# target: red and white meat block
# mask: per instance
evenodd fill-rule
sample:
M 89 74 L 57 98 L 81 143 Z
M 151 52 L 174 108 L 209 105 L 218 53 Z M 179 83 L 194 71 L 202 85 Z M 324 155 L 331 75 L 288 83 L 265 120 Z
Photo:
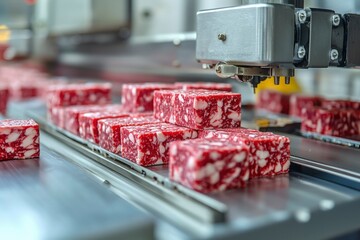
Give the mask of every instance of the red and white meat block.
M 360 137 L 360 110 L 344 109 L 331 109 L 331 110 L 323 108 L 312 108 L 302 112 L 302 119 L 301 130 L 307 132 L 314 132 L 320 134 L 346 138 L 351 137 Z
M 310 96 L 294 94 L 295 95 L 291 95 L 290 100 L 290 115 L 298 117 L 301 117 L 302 109 L 307 109 L 322 105 L 321 104 L 322 98 L 320 97 L 314 96 Z
M 183 90 L 197 90 L 195 89 L 201 90 L 199 89 L 205 90 L 209 90 L 224 91 L 231 92 L 232 90 L 232 86 L 231 84 L 223 83 L 219 83 L 201 82 L 192 83 L 188 82 L 178 82 L 174 84 Z
M 208 129 L 231 128 L 241 127 L 241 95 L 238 93 L 232 93 L 220 91 L 194 90 L 185 91 L 181 90 L 165 91 L 156 91 L 154 97 L 154 116 L 162 121 L 195 129 Z
M 360 102 L 356 101 L 346 100 L 336 100 L 324 99 L 323 101 L 322 99 L 321 105 L 322 107 L 330 110 L 333 109 L 345 109 L 360 110 Z
M 259 92 L 257 100 L 256 105 L 257 108 L 266 110 L 274 113 L 289 114 L 289 107 L 290 95 L 272 90 L 263 90 Z
M 251 178 L 255 177 L 272 176 L 289 172 L 290 160 L 290 141 L 287 137 L 276 135 L 272 133 L 246 129 L 238 129 L 226 130 L 218 131 L 207 130 L 200 132 L 199 137 L 207 139 L 224 139 L 236 143 L 246 143 L 249 147 L 250 176 Z
M 129 117 L 110 119 L 104 119 L 98 121 L 99 143 L 100 146 L 105 149 L 116 154 L 121 154 L 121 138 L 120 131 L 122 127 L 131 126 L 139 126 L 157 123 L 161 122 L 152 116 L 146 116 L 144 117 Z
M 98 143 L 99 143 L 98 121 L 102 119 L 119 118 L 124 117 L 128 117 L 129 113 L 122 111 L 118 111 L 114 111 L 96 112 L 80 114 L 79 117 L 79 131 L 80 137 L 91 142 Z
M 21 159 L 35 158 L 39 157 L 40 152 L 39 145 L 39 126 L 35 121 L 31 120 L 0 120 L 0 160 Z
M 7 87 L 3 86 L 0 85 L 0 114 L 1 114 L 5 115 L 6 113 L 7 105 L 9 97 L 9 91 Z
M 107 83 L 89 83 L 85 84 L 76 84 L 62 85 L 52 86 L 48 88 L 47 93 L 47 103 L 48 107 L 59 106 L 87 105 L 96 105 L 94 104 L 102 105 L 111 103 L 111 84 Z
M 169 167 L 170 171 L 169 175 L 171 180 L 178 182 L 185 186 L 200 192 L 216 192 L 223 191 L 227 189 L 244 187 L 250 176 L 249 163 L 249 148 L 246 144 L 230 143 L 226 140 L 215 139 L 193 139 L 195 140 L 178 141 L 170 143 L 170 156 Z
M 153 103 L 154 91 L 159 90 L 168 90 L 180 88 L 172 84 L 158 84 L 152 83 L 154 84 L 124 84 L 122 88 L 122 103 L 127 110 L 133 112 L 140 112 L 153 111 Z
M 65 107 L 64 110 L 64 119 L 66 119 L 64 126 L 65 129 L 70 132 L 76 135 L 79 135 L 79 118 L 80 114 L 95 112 L 101 112 L 112 111 L 118 109 L 121 111 L 123 110 L 122 106 L 119 104 L 110 104 L 108 105 L 81 105 Z
M 197 138 L 197 131 L 186 128 L 164 123 L 155 124 L 140 126 L 121 127 L 121 152 L 122 156 L 140 165 L 145 166 L 163 164 L 167 164 L 169 161 L 169 146 L 170 142 L 193 138 Z
M 60 128 L 64 128 L 65 126 L 65 118 L 64 114 L 65 110 L 65 107 L 49 107 L 51 108 L 47 108 L 47 119 L 52 123 L 58 127 Z

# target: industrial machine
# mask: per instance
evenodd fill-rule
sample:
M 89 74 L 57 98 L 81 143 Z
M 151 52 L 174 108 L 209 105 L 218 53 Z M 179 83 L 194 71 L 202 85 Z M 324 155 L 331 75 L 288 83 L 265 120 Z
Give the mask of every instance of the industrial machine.
M 246 189 L 209 194 L 200 194 L 169 180 L 167 166 L 142 167 L 52 125 L 47 119 L 44 104 L 41 100 L 30 100 L 24 102 L 14 101 L 9 104 L 9 118 L 34 118 L 41 126 L 41 158 L 26 162 L 14 161 L 0 162 L 0 201 L 6 204 L 0 216 L 0 236 L 4 239 L 246 239 L 325 239 L 329 238 L 348 239 L 360 239 L 360 145 L 358 141 L 343 142 L 335 138 L 316 140 L 300 135 L 286 124 L 264 130 L 277 131 L 291 139 L 291 170 L 288 175 L 252 180 Z M 23 59 L 40 62 L 51 75 L 111 82 L 117 87 L 126 82 L 141 82 L 207 81 L 232 83 L 236 91 L 242 93 L 242 102 L 251 109 L 243 111 L 243 121 L 250 124 L 254 123 L 252 87 L 256 88 L 265 78 L 274 77 L 275 84 L 288 84 L 293 76 L 310 92 L 322 93 L 358 99 L 360 95 L 359 74 L 356 69 L 360 64 L 360 10 L 358 1 L 335 1 L 259 0 L 194 1 L 138 0 L 53 0 L 19 1 L 9 0 L 0 2 L 0 23 L 6 25 L 11 34 L 7 43 L 6 60 Z M 332 80 L 320 68 L 343 68 L 341 79 Z M 271 119 L 283 121 L 284 116 L 274 115 Z M 327 90 L 330 85 L 337 90 Z M 282 83 L 279 77 L 286 77 Z

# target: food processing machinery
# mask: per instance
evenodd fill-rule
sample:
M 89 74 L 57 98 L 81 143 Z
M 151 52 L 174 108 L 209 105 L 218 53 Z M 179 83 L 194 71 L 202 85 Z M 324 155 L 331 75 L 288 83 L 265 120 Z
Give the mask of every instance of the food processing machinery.
M 7 239 L 15 238 L 42 239 L 56 238 L 131 239 L 260 239 L 264 238 L 315 239 L 350 237 L 359 237 L 360 219 L 360 152 L 358 142 L 347 141 L 341 145 L 307 138 L 280 128 L 275 129 L 291 139 L 291 171 L 289 175 L 253 180 L 246 189 L 206 195 L 195 192 L 170 181 L 167 166 L 140 167 L 117 155 L 113 154 L 56 127 L 47 121 L 44 103 L 38 99 L 24 102 L 10 102 L 9 116 L 15 118 L 34 118 L 41 126 L 41 158 L 29 161 L 0 162 L 0 197 L 9 207 L 15 202 L 17 207 L 5 208 L 1 218 L 0 235 Z M 180 24 L 175 21 L 168 28 L 163 19 L 156 19 L 168 3 L 146 4 L 140 1 L 92 0 L 87 1 L 39 0 L 20 4 L 18 19 L 7 22 L 12 34 L 8 44 L 11 48 L 8 58 L 30 58 L 44 64 L 49 73 L 62 76 L 111 81 L 116 85 L 126 82 L 225 81 L 232 83 L 235 90 L 243 93 L 244 103 L 251 103 L 253 94 L 248 84 L 218 77 L 233 77 L 245 82 L 250 81 L 255 87 L 264 77 L 275 76 L 275 82 L 279 83 L 279 76 L 294 76 L 294 69 L 336 66 L 344 68 L 358 66 L 360 60 L 357 45 L 360 38 L 357 15 L 344 13 L 360 10 L 356 0 L 339 7 L 337 3 L 306 1 L 224 1 L 223 5 L 206 5 L 207 1 L 175 3 L 177 10 L 186 16 Z M 166 29 L 176 28 L 177 33 L 141 35 L 141 28 L 156 32 L 145 22 L 151 22 Z M 16 1 L 3 1 L 3 6 L 15 8 Z M 199 11 L 195 25 L 197 9 L 234 6 L 233 7 Z M 253 121 L 251 114 L 244 114 L 247 122 Z M 331 138 L 331 142 L 340 140 Z M 9 26 L 16 22 L 16 27 Z

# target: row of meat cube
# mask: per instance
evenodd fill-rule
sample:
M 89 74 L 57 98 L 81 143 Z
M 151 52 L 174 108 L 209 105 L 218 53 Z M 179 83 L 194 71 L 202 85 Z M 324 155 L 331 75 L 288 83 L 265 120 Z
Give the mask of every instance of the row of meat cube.
M 53 114 L 52 120 L 58 125 L 85 139 L 93 142 L 108 150 L 144 166 L 169 163 L 171 179 L 202 192 L 216 191 L 243 186 L 249 177 L 270 176 L 288 172 L 289 166 L 289 139 L 269 133 L 263 133 L 253 130 L 241 129 L 241 94 L 216 91 L 196 90 L 168 90 L 154 91 L 154 85 L 132 85 L 122 91 L 130 88 L 132 92 L 147 91 L 152 92 L 143 96 L 135 94 L 122 102 L 126 105 L 129 101 L 137 102 L 133 106 L 136 111 L 144 111 L 148 102 L 142 99 L 153 98 L 154 112 L 130 113 L 125 105 L 111 105 L 106 93 L 94 94 L 93 90 L 79 89 L 73 92 L 68 89 L 59 88 L 50 93 L 49 112 Z M 68 106 L 74 104 L 92 104 L 100 99 L 107 99 L 102 106 Z M 138 102 L 144 108 L 134 107 Z M 52 109 L 60 109 L 54 115 Z M 104 87 L 91 85 L 94 89 Z
M 295 94 L 291 95 L 269 90 L 265 90 L 260 92 L 257 103 L 257 107 L 263 109 L 276 113 L 291 114 L 289 115 L 301 118 L 302 122 L 301 129 L 307 132 L 313 132 L 321 134 L 341 137 L 360 138 L 360 102 L 348 100 L 337 100 L 327 99 L 316 96 L 310 96 Z

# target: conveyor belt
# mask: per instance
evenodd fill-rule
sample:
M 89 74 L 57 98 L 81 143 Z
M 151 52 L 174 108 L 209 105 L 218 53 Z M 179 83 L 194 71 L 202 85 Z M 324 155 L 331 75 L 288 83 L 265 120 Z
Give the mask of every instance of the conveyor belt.
M 159 202 L 153 205 L 153 211 L 175 224 L 186 225 L 193 225 L 177 220 L 171 219 L 175 212 L 183 213 L 196 221 L 215 225 L 202 232 L 214 236 L 229 236 L 236 233 L 245 237 L 265 237 L 263 235 L 270 226 L 282 228 L 280 237 L 289 230 L 300 229 L 305 232 L 311 232 L 313 236 L 326 237 L 360 227 L 360 192 L 346 187 L 316 178 L 310 176 L 293 167 L 290 174 L 273 178 L 256 179 L 251 181 L 246 189 L 227 191 L 223 193 L 204 195 L 191 190 L 169 181 L 167 168 L 163 166 L 155 166 L 147 168 L 138 166 L 124 158 L 110 153 L 92 144 L 62 130 L 50 124 L 42 117 L 36 114 L 31 116 L 41 124 L 41 128 L 63 143 L 82 153 L 94 161 L 103 165 L 122 176 L 137 184 L 138 188 L 156 197 Z M 346 219 L 346 224 L 342 222 L 336 227 L 326 232 L 315 228 L 315 223 L 323 221 L 337 222 L 339 215 Z M 163 206 L 170 207 L 174 213 L 162 213 Z M 296 158 L 292 158 L 293 166 L 296 166 Z M 298 238 L 303 240 L 304 236 L 299 234 Z M 110 184 L 117 180 L 109 179 Z M 199 230 L 198 225 L 194 225 Z

